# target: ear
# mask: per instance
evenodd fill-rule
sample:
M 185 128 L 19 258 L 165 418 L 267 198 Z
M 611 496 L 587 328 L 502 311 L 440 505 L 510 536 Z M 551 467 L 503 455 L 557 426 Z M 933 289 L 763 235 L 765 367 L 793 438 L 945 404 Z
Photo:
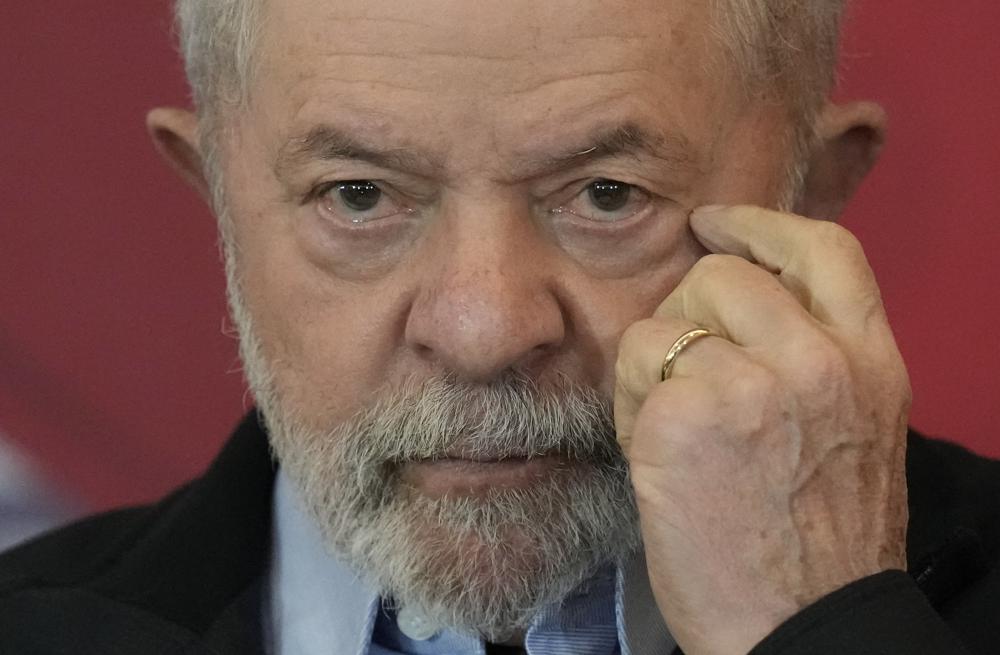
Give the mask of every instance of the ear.
M 870 102 L 857 102 L 841 105 L 828 102 L 821 113 L 817 123 L 818 142 L 811 154 L 803 192 L 796 208 L 796 213 L 814 218 L 836 221 L 878 159 L 885 137 L 886 115 L 881 106 Z
M 204 173 L 203 163 L 198 145 L 198 119 L 191 111 L 175 108 L 156 108 L 149 112 L 146 121 L 147 130 L 157 151 L 178 175 L 195 189 L 204 200 L 211 205 L 211 196 L 208 183 Z

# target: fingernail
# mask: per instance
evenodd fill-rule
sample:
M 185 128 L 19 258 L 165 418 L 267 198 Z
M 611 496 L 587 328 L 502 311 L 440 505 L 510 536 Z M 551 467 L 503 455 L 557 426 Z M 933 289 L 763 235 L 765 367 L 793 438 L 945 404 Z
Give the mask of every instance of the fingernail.
M 701 214 L 714 213 L 720 212 L 726 209 L 726 205 L 717 204 L 713 205 L 709 205 L 698 207 L 695 209 L 693 213 Z

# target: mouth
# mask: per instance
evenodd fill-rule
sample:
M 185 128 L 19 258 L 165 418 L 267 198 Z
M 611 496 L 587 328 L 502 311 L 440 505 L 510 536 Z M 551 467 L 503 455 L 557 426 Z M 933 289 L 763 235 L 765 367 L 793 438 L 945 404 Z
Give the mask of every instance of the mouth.
M 449 496 L 465 496 L 482 497 L 498 489 L 515 489 L 529 487 L 549 477 L 556 471 L 570 466 L 571 462 L 563 456 L 553 454 L 529 457 L 520 456 L 489 458 L 457 456 L 408 462 L 402 465 L 400 471 L 401 480 L 422 494 L 434 498 Z

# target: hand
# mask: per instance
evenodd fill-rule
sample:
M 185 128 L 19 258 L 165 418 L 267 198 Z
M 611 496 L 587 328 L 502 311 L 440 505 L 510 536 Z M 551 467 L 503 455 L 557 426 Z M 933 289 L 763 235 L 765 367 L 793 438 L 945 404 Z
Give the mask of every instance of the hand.
M 855 237 L 837 225 L 750 207 L 697 209 L 690 218 L 694 234 L 713 253 L 700 260 L 650 318 L 632 325 L 622 337 L 616 368 L 615 418 L 618 436 L 628 458 L 638 502 L 650 580 L 660 611 L 686 655 L 746 653 L 793 613 L 847 583 L 887 569 L 906 569 L 905 437 L 910 395 L 907 373 L 892 336 L 873 275 Z M 671 378 L 661 383 L 661 366 L 667 349 L 683 333 L 700 325 L 719 335 L 697 339 L 677 357 Z

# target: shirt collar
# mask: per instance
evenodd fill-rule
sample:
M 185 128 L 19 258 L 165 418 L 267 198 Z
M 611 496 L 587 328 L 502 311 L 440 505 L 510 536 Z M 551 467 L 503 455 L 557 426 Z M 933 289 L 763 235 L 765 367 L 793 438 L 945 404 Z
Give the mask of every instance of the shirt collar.
M 269 585 L 269 597 L 265 603 L 265 621 L 273 655 L 331 655 L 338 653 L 369 655 L 372 636 L 380 606 L 379 594 L 344 564 L 326 552 L 319 530 L 303 510 L 288 478 L 279 469 L 273 500 L 273 543 Z M 658 611 L 646 573 L 645 561 L 641 553 L 614 573 L 614 612 L 618 639 L 623 655 L 652 655 L 672 652 L 675 644 Z M 583 599 L 578 602 L 564 603 L 546 610 L 537 619 L 528 634 L 527 645 L 530 654 L 533 640 L 544 641 L 561 632 L 565 634 L 585 625 L 598 609 L 599 599 Z M 461 641 L 474 645 L 476 641 L 460 635 L 445 634 L 441 641 Z

